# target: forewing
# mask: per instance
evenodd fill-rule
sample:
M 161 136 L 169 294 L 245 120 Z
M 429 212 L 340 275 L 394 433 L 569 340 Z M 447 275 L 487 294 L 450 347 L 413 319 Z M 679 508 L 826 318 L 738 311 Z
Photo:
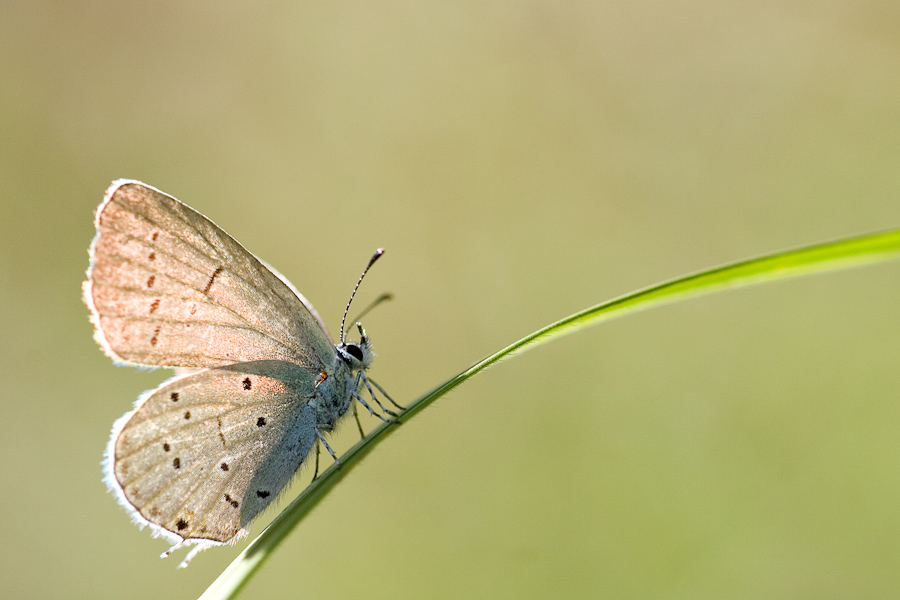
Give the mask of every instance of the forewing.
M 91 264 L 84 287 L 84 298 L 90 309 L 98 342 L 112 359 L 135 364 L 184 367 L 211 367 L 247 361 L 274 359 L 287 360 L 312 367 L 327 363 L 334 354 L 333 343 L 309 303 L 218 226 L 199 213 L 170 196 L 136 181 L 119 180 L 110 187 L 95 216 L 97 233 L 91 246 Z
M 225 543 L 245 534 L 244 527 L 264 509 L 289 482 L 315 443 L 315 411 L 308 403 L 315 391 L 316 376 L 291 362 L 261 361 L 211 369 L 170 380 L 147 394 L 137 407 L 114 426 L 105 464 L 107 485 L 138 523 L 150 525 L 154 532 L 175 541 Z

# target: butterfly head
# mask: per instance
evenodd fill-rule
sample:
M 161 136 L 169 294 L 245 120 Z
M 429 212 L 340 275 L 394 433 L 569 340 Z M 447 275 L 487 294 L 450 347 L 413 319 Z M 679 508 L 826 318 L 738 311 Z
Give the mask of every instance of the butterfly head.
M 360 323 L 356 324 L 360 334 L 360 338 L 359 342 L 342 342 L 337 347 L 337 351 L 342 360 L 354 371 L 368 368 L 374 359 L 375 354 L 369 339 Z

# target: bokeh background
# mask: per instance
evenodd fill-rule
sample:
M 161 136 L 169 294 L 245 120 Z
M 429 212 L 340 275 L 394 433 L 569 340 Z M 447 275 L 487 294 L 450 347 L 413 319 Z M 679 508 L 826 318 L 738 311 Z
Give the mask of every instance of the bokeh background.
M 184 572 L 156 556 L 168 546 L 133 526 L 102 485 L 99 464 L 111 423 L 167 374 L 114 367 L 95 345 L 79 289 L 93 232 L 92 213 L 111 179 L 139 178 L 196 207 L 291 279 L 336 331 L 349 291 L 373 249 L 389 251 L 364 284 L 358 308 L 387 290 L 397 297 L 364 319 L 379 355 L 371 374 L 400 400 L 412 400 L 484 356 L 552 321 L 612 297 L 682 274 L 780 249 L 900 226 L 900 9 L 889 1 L 637 2 L 49 2 L 38 0 L 0 4 L 0 417 L 1 587 L 8 598 L 190 598 L 198 596 L 244 545 L 206 551 Z M 550 344 L 489 370 L 432 406 L 385 442 L 309 516 L 245 590 L 247 598 L 854 598 L 900 596 L 900 264 L 890 264 L 717 295 L 625 318 Z M 350 425 L 333 442 L 344 450 L 357 440 Z

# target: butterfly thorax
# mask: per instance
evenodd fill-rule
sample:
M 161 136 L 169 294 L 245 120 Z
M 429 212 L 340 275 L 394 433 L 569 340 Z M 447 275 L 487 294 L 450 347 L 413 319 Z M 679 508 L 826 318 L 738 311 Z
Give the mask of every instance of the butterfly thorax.
M 360 391 L 362 383 L 359 373 L 367 368 L 375 358 L 368 337 L 363 336 L 360 343 L 343 343 L 335 348 L 335 359 L 330 372 L 324 371 L 320 374 L 320 380 L 316 387 L 316 393 L 311 403 L 315 408 L 317 424 L 320 429 L 331 430 L 339 418 L 348 412 L 354 396 Z

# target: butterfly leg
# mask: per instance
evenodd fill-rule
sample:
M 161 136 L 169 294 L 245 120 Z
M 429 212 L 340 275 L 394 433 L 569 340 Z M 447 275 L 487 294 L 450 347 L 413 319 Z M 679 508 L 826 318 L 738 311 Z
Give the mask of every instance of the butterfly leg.
M 358 392 L 353 392 L 353 397 L 358 401 L 366 408 L 367 408 L 370 414 L 378 418 L 384 422 L 393 424 L 398 422 L 397 420 L 392 418 L 388 418 L 377 412 L 372 409 L 366 402 Z
M 318 439 L 332 457 L 335 463 L 337 468 L 341 468 L 341 463 L 333 450 L 327 442 L 324 437 L 320 430 L 317 427 L 315 431 Z
M 374 380 L 368 377 L 365 378 L 380 391 L 394 406 L 400 410 L 406 410 L 407 407 L 400 405 L 392 399 L 388 393 Z
M 357 407 L 355 403 L 353 403 L 352 408 L 354 418 L 358 427 L 359 432 L 362 440 L 365 438 L 365 434 L 359 419 Z
M 208 546 L 201 545 L 197 545 L 191 549 L 177 568 L 182 569 L 187 567 L 189 563 L 200 551 L 204 550 Z
M 367 389 L 372 399 L 379 407 L 382 411 L 396 418 L 398 415 L 392 411 L 383 406 L 375 395 L 363 371 L 358 371 L 356 380 L 357 389 L 361 380 Z M 359 395 L 355 393 L 354 396 L 375 416 L 386 422 L 392 422 L 392 420 L 386 419 L 381 415 L 376 414 L 369 406 Z
M 172 554 L 175 551 L 181 548 L 184 544 L 186 540 L 181 540 L 160 555 L 160 558 L 166 558 Z
M 196 544 L 188 553 L 183 560 L 178 566 L 179 569 L 186 568 L 192 559 L 201 551 L 215 544 L 214 543 L 193 542 Z M 166 551 L 161 554 L 159 558 L 166 558 L 174 552 L 184 546 L 187 540 L 182 540 L 174 545 Z
M 319 442 L 317 438 L 315 445 L 315 463 L 314 474 L 310 483 L 316 480 L 319 472 L 319 459 L 320 451 Z

